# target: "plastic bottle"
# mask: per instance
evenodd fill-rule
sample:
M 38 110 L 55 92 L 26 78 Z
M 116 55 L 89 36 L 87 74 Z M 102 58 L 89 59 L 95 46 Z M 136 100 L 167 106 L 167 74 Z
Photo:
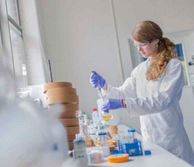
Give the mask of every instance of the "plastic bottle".
M 76 137 L 73 142 L 74 147 L 74 151 L 73 155 L 74 159 L 79 161 L 79 163 L 80 167 L 87 167 L 88 165 L 88 161 L 86 152 L 86 148 L 85 143 L 83 138 L 80 134 L 76 134 Z
M 133 143 L 135 139 L 135 135 L 134 132 L 135 134 L 135 129 L 134 128 L 130 128 L 129 130 L 128 128 L 128 133 L 129 137 L 128 135 L 129 139 L 129 143 Z
M 100 125 L 100 120 L 99 113 L 97 109 L 98 108 L 93 108 L 92 111 L 92 118 L 94 126 L 97 127 Z
M 101 146 L 106 146 L 107 142 L 106 144 L 106 134 L 107 136 L 106 132 L 99 132 L 98 135 L 100 139 Z

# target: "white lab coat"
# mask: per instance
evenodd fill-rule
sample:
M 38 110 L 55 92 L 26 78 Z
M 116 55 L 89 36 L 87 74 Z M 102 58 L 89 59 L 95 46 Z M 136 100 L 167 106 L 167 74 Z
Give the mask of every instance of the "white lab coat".
M 165 71 L 161 77 L 161 78 L 155 81 L 150 81 L 146 80 L 146 73 L 148 66 L 150 62 L 150 59 L 147 60 L 138 65 L 132 72 L 130 77 L 126 80 L 122 86 L 117 88 L 109 85 L 106 93 L 109 98 L 122 98 L 126 99 L 127 109 L 128 112 L 134 111 L 140 114 L 140 118 L 141 130 L 144 140 L 150 141 L 157 144 L 179 157 L 193 165 L 194 165 L 194 156 L 193 151 L 189 142 L 185 129 L 183 125 L 183 118 L 181 110 L 179 105 L 179 101 L 182 93 L 182 89 L 184 85 L 183 71 L 181 63 L 178 59 L 174 58 L 175 59 L 171 59 L 167 66 Z

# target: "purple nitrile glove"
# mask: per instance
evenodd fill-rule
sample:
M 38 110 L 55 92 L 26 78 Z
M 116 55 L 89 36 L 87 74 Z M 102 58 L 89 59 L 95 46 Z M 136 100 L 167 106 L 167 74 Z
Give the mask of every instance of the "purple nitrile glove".
M 113 109 L 123 108 L 124 107 L 123 104 L 123 100 L 121 99 L 108 99 L 107 101 L 102 104 L 101 109 L 101 110 L 106 112 L 107 111 Z
M 92 71 L 90 76 L 89 81 L 92 86 L 92 87 L 97 88 L 103 88 L 106 82 L 104 79 L 104 78 L 94 71 Z

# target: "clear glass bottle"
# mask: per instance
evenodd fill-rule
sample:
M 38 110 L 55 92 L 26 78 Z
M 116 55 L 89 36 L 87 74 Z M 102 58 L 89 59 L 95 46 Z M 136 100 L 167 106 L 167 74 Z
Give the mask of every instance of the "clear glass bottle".
M 80 167 L 84 167 L 88 166 L 88 161 L 86 151 L 86 147 L 85 142 L 83 138 L 80 134 L 76 134 L 76 137 L 73 142 L 74 148 L 73 156 L 75 160 L 78 160 L 79 162 Z

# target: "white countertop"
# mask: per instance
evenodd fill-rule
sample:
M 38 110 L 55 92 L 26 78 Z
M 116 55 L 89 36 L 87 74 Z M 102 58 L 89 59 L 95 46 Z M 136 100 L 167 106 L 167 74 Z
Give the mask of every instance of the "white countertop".
M 172 154 L 158 146 L 154 144 L 144 144 L 148 150 L 148 148 L 152 151 L 152 155 L 147 155 L 130 157 L 131 160 L 129 162 L 121 163 L 111 163 L 105 162 L 98 164 L 89 164 L 89 167 L 100 167 L 98 166 L 105 167 L 111 166 L 120 167 L 191 167 L 191 165 Z

